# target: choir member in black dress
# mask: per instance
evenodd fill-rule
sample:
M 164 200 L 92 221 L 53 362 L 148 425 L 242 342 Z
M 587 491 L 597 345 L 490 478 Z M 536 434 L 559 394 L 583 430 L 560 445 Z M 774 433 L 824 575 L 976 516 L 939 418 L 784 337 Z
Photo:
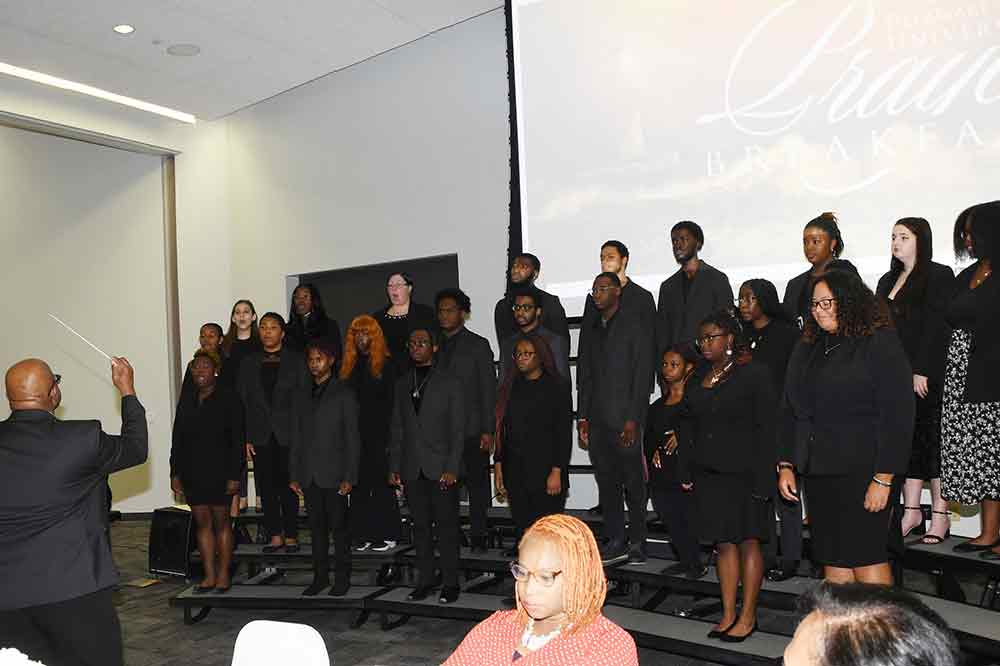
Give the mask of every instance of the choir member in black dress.
M 563 338 L 543 326 L 542 296 L 535 287 L 518 287 L 509 294 L 513 301 L 512 309 L 518 330 L 506 339 L 499 341 L 500 347 L 500 381 L 504 379 L 514 366 L 514 349 L 517 342 L 530 334 L 543 338 L 551 350 L 557 371 L 567 382 L 571 381 L 569 366 L 569 351 Z
M 494 457 L 494 480 L 497 493 L 507 496 L 516 530 L 515 545 L 532 524 L 541 516 L 562 512 L 569 484 L 568 468 L 572 449 L 572 401 L 569 383 L 557 372 L 549 345 L 539 336 L 530 334 L 517 343 L 514 354 L 516 364 L 500 388 L 495 411 L 496 421 L 497 445 Z M 509 556 L 516 557 L 516 546 Z
M 540 259 L 532 253 L 521 253 L 514 257 L 510 267 L 508 284 L 504 297 L 497 302 L 494 313 L 496 340 L 502 341 L 515 334 L 517 329 L 512 307 L 514 303 L 514 293 L 522 288 L 535 288 L 540 298 L 539 305 L 542 310 L 542 326 L 561 337 L 567 350 L 570 348 L 570 336 L 565 311 L 558 297 L 539 288 L 535 284 L 541 269 Z
M 358 550 L 371 550 L 384 552 L 395 548 L 400 538 L 400 515 L 395 490 L 387 482 L 389 470 L 388 452 L 389 440 L 389 426 L 392 413 L 395 381 L 394 368 L 390 360 L 387 342 L 377 321 L 369 315 L 360 315 L 353 319 L 347 331 L 345 342 L 345 353 L 340 370 L 340 379 L 354 389 L 360 407 L 359 424 L 361 447 L 358 481 L 351 495 L 352 535 Z
M 790 359 L 780 411 L 778 487 L 785 500 L 798 501 L 796 472 L 807 478 L 813 559 L 825 566 L 825 578 L 833 582 L 860 582 L 892 584 L 889 562 L 890 532 L 894 479 L 906 472 L 911 450 L 915 412 L 912 371 L 896 332 L 892 328 L 885 306 L 856 275 L 835 269 L 820 277 L 814 285 L 811 304 L 812 313 Z
M 239 387 L 239 371 L 244 359 L 252 353 L 261 349 L 260 340 L 257 323 L 257 314 L 252 302 L 242 298 L 236 302 L 232 308 L 229 327 L 222 341 L 223 359 L 223 368 L 221 373 L 233 388 Z M 248 478 L 248 468 L 244 458 L 241 479 L 241 485 L 238 499 L 234 495 L 231 516 L 235 517 L 247 508 Z
M 306 344 L 307 365 L 312 379 L 311 386 L 299 390 L 294 397 L 289 488 L 300 496 L 304 496 L 312 539 L 313 582 L 303 591 L 303 596 L 315 596 L 329 584 L 329 539 L 331 527 L 334 534 L 335 564 L 335 581 L 328 595 L 341 597 L 349 590 L 351 571 L 351 541 L 348 528 L 348 497 L 357 481 L 361 442 L 358 427 L 358 404 L 352 389 L 335 378 L 334 369 L 337 351 L 328 339 L 316 338 Z
M 773 381 L 775 400 L 782 395 L 788 361 L 801 332 L 798 327 L 790 322 L 778 299 L 776 288 L 769 280 L 751 279 L 741 285 L 736 305 L 744 325 L 744 335 L 747 350 L 756 363 L 764 365 L 769 371 Z M 800 505 L 777 497 L 775 509 L 781 520 L 780 540 L 773 532 L 764 549 L 765 563 L 768 579 L 774 581 L 786 580 L 795 575 L 802 556 L 802 513 Z M 779 540 L 781 553 L 779 559 L 778 552 Z
M 286 330 L 286 345 L 297 352 L 303 352 L 307 343 L 317 339 L 326 340 L 338 353 L 342 348 L 341 335 L 338 322 L 328 316 L 323 305 L 321 293 L 314 284 L 305 283 L 297 286 L 293 292 Z
M 954 274 L 951 268 L 932 261 L 932 230 L 926 219 L 913 217 L 900 219 L 892 228 L 890 270 L 880 278 L 876 290 L 878 296 L 887 300 L 891 317 L 913 370 L 913 390 L 916 401 L 916 416 L 913 445 L 903 493 L 902 537 L 912 532 L 924 533 L 924 523 L 920 500 L 924 482 L 929 480 L 932 498 L 932 519 L 930 529 L 922 539 L 923 543 L 936 544 L 947 538 L 950 523 L 947 502 L 941 497 L 940 462 L 941 409 L 944 369 L 950 330 L 943 315 L 954 289 Z
M 171 488 L 175 493 L 183 494 L 192 511 L 196 526 L 197 543 L 205 571 L 205 578 L 195 589 L 196 594 L 213 590 L 224 592 L 230 588 L 230 565 L 233 547 L 233 533 L 228 511 L 232 496 L 238 492 L 243 452 L 243 414 L 238 395 L 230 388 L 216 381 L 221 365 L 220 357 L 213 352 L 198 349 L 190 365 L 193 388 L 190 392 L 181 394 L 174 421 L 170 459 Z
M 803 233 L 803 252 L 811 267 L 788 282 L 782 302 L 790 321 L 802 329 L 810 316 L 809 305 L 811 297 L 811 285 L 816 278 L 827 270 L 832 262 L 839 261 L 846 267 L 856 273 L 856 269 L 849 261 L 840 259 L 845 247 L 836 215 L 831 212 L 826 212 L 806 223 Z
M 442 334 L 439 349 L 435 361 L 437 366 L 458 378 L 462 385 L 464 399 L 465 441 L 462 462 L 461 480 L 468 493 L 470 522 L 470 544 L 474 552 L 486 553 L 487 547 L 487 519 L 492 497 L 489 474 L 489 465 L 495 429 L 496 375 L 492 350 L 488 340 L 466 328 L 466 321 L 471 311 L 471 300 L 461 289 L 440 290 L 435 298 L 439 326 Z
M 249 355 L 241 364 L 239 390 L 245 409 L 246 455 L 253 461 L 255 482 L 264 512 L 264 525 L 270 536 L 270 544 L 264 547 L 265 552 L 273 552 L 283 547 L 289 552 L 298 552 L 297 525 L 299 499 L 289 487 L 289 459 L 294 395 L 309 386 L 310 378 L 302 354 L 283 345 L 285 324 L 281 315 L 269 311 L 260 318 L 259 327 L 262 349 Z
M 438 330 L 435 310 L 428 305 L 412 302 L 412 296 L 415 286 L 412 277 L 407 272 L 394 272 L 387 277 L 386 288 L 389 304 L 372 314 L 379 324 L 387 341 L 395 376 L 401 376 L 412 366 L 407 346 L 410 332 L 418 327 L 434 331 Z
M 977 260 L 959 274 L 945 316 L 953 330 L 949 344 L 942 410 L 942 493 L 945 498 L 965 504 L 982 503 L 980 535 L 954 547 L 957 552 L 992 551 L 980 553 L 984 559 L 1000 560 L 1000 438 L 1000 289 L 1000 280 L 992 275 L 992 263 L 1000 254 L 1000 200 L 973 206 L 961 213 L 956 221 L 953 234 L 956 257 L 971 257 Z
M 737 358 L 735 352 L 740 325 L 728 311 L 721 311 L 702 321 L 697 343 L 705 361 L 687 384 L 686 394 L 692 430 L 691 451 L 680 450 L 680 478 L 684 487 L 694 487 L 701 539 L 716 542 L 719 553 L 717 567 L 723 602 L 723 616 L 708 636 L 727 642 L 741 642 L 755 631 L 757 601 L 764 573 L 760 542 L 769 540 L 774 520 L 772 498 L 774 493 L 775 413 L 774 387 L 768 369 L 762 364 Z M 737 591 L 742 582 L 743 598 L 741 613 L 736 613 Z
M 728 276 L 698 257 L 705 241 L 704 233 L 700 226 L 691 221 L 680 221 L 673 226 L 670 233 L 673 255 L 681 269 L 661 283 L 658 297 L 656 332 L 656 353 L 662 352 L 675 345 L 683 343 L 692 344 L 698 334 L 699 324 L 705 317 L 717 311 L 731 306 L 734 299 Z
M 209 322 L 202 325 L 199 331 L 199 349 L 219 356 L 222 360 L 222 366 L 219 372 L 219 381 L 230 387 L 234 386 L 225 374 L 225 354 L 222 347 L 223 333 L 220 324 Z M 182 382 L 182 392 L 191 392 L 195 390 L 191 369 L 191 362 L 188 362 Z
M 645 435 L 645 451 L 648 459 L 650 493 L 654 510 L 666 526 L 679 562 L 665 569 L 664 573 L 684 576 L 691 579 L 700 579 L 706 575 L 707 569 L 701 561 L 696 522 L 696 514 L 693 493 L 682 489 L 678 471 L 679 438 L 691 436 L 690 429 L 684 421 L 690 416 L 684 396 L 686 383 L 695 369 L 698 358 L 691 345 L 676 345 L 662 354 L 659 376 L 661 395 L 649 405 Z M 682 449 L 688 453 L 692 449 L 688 442 Z

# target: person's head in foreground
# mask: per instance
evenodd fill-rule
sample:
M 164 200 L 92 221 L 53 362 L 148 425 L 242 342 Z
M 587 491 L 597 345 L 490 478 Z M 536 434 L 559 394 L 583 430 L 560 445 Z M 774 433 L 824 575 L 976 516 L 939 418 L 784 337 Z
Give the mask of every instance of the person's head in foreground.
M 891 587 L 859 583 L 841 584 L 822 583 L 806 594 L 800 603 L 805 614 L 784 654 L 784 665 L 789 666 L 957 666 L 960 655 L 956 639 L 943 619 L 911 594 Z
M 521 657 L 532 653 L 535 664 L 579 663 L 591 666 L 638 666 L 637 654 L 634 641 L 628 633 L 605 618 L 601 612 L 608 588 L 596 542 L 591 529 L 580 520 L 564 514 L 555 514 L 540 518 L 524 534 L 519 543 L 517 561 L 510 564 L 515 581 L 516 610 L 498 612 L 475 627 L 446 662 L 446 666 L 509 663 L 516 651 Z

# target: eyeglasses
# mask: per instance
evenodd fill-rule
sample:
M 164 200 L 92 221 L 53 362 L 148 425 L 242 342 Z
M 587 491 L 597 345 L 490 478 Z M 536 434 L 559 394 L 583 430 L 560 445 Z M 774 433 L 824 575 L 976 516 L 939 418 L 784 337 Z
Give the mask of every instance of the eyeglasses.
M 707 345 L 711 343 L 715 338 L 724 337 L 728 335 L 727 333 L 722 333 L 718 334 L 714 334 L 704 335 L 696 338 L 696 342 L 702 345 Z
M 536 309 L 537 306 L 533 304 L 514 304 L 511 309 L 515 312 L 525 312 L 530 311 Z
M 611 284 L 610 286 L 606 286 L 596 287 L 592 288 L 591 293 L 594 297 L 595 296 L 606 293 L 611 290 L 617 288 Z
M 556 577 L 563 572 L 561 571 L 550 572 L 546 571 L 533 572 L 528 569 L 517 562 L 510 562 L 510 570 L 515 580 L 522 582 L 526 582 L 530 577 L 534 577 L 543 587 L 550 587 L 554 584 Z
M 741 297 L 734 299 L 734 304 L 738 306 L 744 304 L 750 305 L 758 300 L 752 295 L 748 297 Z
M 829 311 L 832 307 L 836 300 L 835 298 L 822 298 L 824 299 L 811 300 L 811 309 L 817 309 L 825 311 Z
M 536 351 L 518 351 L 514 353 L 515 359 L 526 358 L 531 358 L 536 355 Z
M 55 385 L 59 385 L 63 376 L 60 374 L 55 374 L 53 375 L 54 383 Z
M 389 282 L 386 286 L 391 289 L 401 288 L 409 285 L 405 282 L 402 281 L 398 282 Z
M 428 340 L 424 340 L 409 340 L 408 343 L 409 348 L 413 349 L 418 348 L 427 348 L 432 346 L 432 342 Z

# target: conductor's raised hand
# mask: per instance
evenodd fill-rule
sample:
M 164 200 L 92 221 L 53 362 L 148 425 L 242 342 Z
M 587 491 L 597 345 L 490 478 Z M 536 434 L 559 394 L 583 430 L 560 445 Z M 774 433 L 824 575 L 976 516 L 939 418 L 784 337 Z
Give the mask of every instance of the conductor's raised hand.
M 135 395 L 134 380 L 134 370 L 127 359 L 123 357 L 113 357 L 111 363 L 112 381 L 123 397 L 133 395 Z

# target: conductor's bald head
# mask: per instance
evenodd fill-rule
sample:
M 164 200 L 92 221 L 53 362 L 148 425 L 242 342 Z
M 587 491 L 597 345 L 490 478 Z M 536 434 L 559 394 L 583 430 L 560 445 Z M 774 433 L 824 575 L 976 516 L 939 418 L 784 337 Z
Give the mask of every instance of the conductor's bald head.
M 38 359 L 25 359 L 15 364 L 9 368 L 5 376 L 5 388 L 11 411 L 33 409 L 52 411 L 59 406 L 61 399 L 61 393 L 55 377 L 47 363 Z

